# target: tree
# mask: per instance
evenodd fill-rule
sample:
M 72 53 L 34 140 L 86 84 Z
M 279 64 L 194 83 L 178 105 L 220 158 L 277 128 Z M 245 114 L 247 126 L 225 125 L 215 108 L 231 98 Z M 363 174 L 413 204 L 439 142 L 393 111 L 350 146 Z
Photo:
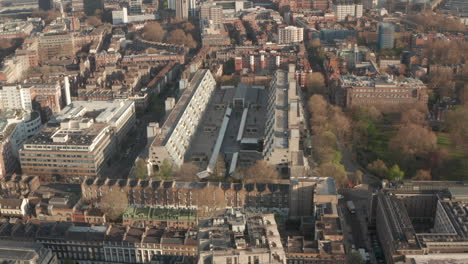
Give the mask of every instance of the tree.
M 325 94 L 325 80 L 323 74 L 319 72 L 312 72 L 314 73 L 309 73 L 307 76 L 306 83 L 307 91 L 310 95 L 315 94 Z
M 91 16 L 86 19 L 86 23 L 90 26 L 96 27 L 102 25 L 102 22 L 100 18 L 96 16 Z
M 200 189 L 194 189 L 193 196 L 196 203 L 199 217 L 211 217 L 225 210 L 227 206 L 227 203 L 222 189 L 211 186 L 207 184 L 204 188 Z
M 7 39 L 0 39 L 0 49 L 2 50 L 11 49 L 9 48 L 13 47 L 13 42 Z
M 413 124 L 406 124 L 399 129 L 395 136 L 391 138 L 389 144 L 389 148 L 393 151 L 401 154 L 407 157 L 411 157 L 417 155 L 424 155 L 437 148 L 437 138 L 434 132 L 433 132 L 428 128 Z
M 220 154 L 219 154 L 211 175 L 211 179 L 216 181 L 220 180 L 223 181 L 226 175 L 226 163 L 222 155 Z
M 136 172 L 135 173 L 135 177 L 139 179 L 146 179 L 147 175 L 148 175 L 147 166 L 146 162 L 142 159 L 138 158 L 136 162 L 135 167 Z
M 354 184 L 357 185 L 361 184 L 363 181 L 363 172 L 359 170 L 356 170 L 354 174 Z
M 418 170 L 415 175 L 412 179 L 418 181 L 431 181 L 432 179 L 431 172 L 428 170 Z
M 443 97 L 453 97 L 455 90 L 455 84 L 453 80 L 453 73 L 450 67 L 440 67 L 432 69 L 429 75 L 429 88 L 433 90 L 436 94 L 436 98 Z
M 399 166 L 395 164 L 389 169 L 387 175 L 388 179 L 396 181 L 401 180 L 404 178 L 405 173 L 402 171 L 401 171 Z
M 107 193 L 102 197 L 99 203 L 99 208 L 105 213 L 106 217 L 112 221 L 116 221 L 121 218 L 128 206 L 128 198 L 126 193 L 122 191 L 118 190 L 114 190 Z
M 351 253 L 346 256 L 346 260 L 347 264 L 362 264 L 363 261 L 361 256 L 359 252 L 355 251 L 352 251 Z
M 309 41 L 309 45 L 310 47 L 315 49 L 320 47 L 321 45 L 321 43 L 320 38 L 315 38 Z
M 169 161 L 166 160 L 165 159 L 159 168 L 159 170 L 155 171 L 154 174 L 155 178 L 158 178 L 164 180 L 168 180 L 172 179 L 173 174 L 173 170 L 172 165 Z
M 280 179 L 280 175 L 279 174 L 274 166 L 267 163 L 266 161 L 262 160 L 258 160 L 254 165 L 248 168 L 245 172 L 245 174 L 243 180 L 246 183 L 275 183 Z
M 168 37 L 167 38 L 167 42 L 173 44 L 180 45 L 184 45 L 185 41 L 186 35 L 184 31 L 180 29 L 175 29 L 170 32 Z
M 165 33 L 161 25 L 157 22 L 149 22 L 144 26 L 142 35 L 143 39 L 150 41 L 160 42 L 163 40 Z
M 32 12 L 32 16 L 35 17 L 39 17 L 43 20 L 44 20 L 46 24 L 48 24 L 52 21 L 59 17 L 61 15 L 59 11 L 53 10 L 46 11 L 37 9 Z
M 405 124 L 413 124 L 423 126 L 427 125 L 426 114 L 421 112 L 416 109 L 412 108 L 412 109 L 403 112 L 402 115 L 401 122 Z
M 181 165 L 179 169 L 175 173 L 174 178 L 178 180 L 190 182 L 195 182 L 199 181 L 198 177 L 196 175 L 200 170 L 200 168 L 193 162 L 189 162 Z
M 461 107 L 455 110 L 451 110 L 447 112 L 446 123 L 447 128 L 450 134 L 451 139 L 457 148 L 463 151 L 468 156 L 468 126 L 467 122 L 468 118 L 468 106 L 465 105 L 464 107 Z
M 379 159 L 378 159 L 367 165 L 367 169 L 377 176 L 383 178 L 387 175 L 388 171 L 388 167 L 386 166 L 385 162 Z
M 318 169 L 318 170 L 320 177 L 329 177 L 334 178 L 336 184 L 340 186 L 341 186 L 347 183 L 348 179 L 346 171 L 344 167 L 341 163 L 333 162 L 329 162 L 327 163 L 321 164 Z

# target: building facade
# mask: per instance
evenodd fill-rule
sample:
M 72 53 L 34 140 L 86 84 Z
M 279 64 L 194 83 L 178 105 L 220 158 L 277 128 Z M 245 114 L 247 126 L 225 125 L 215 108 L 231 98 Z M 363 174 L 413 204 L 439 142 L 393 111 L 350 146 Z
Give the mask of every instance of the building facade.
M 338 21 L 344 21 L 348 16 L 358 18 L 362 17 L 363 13 L 363 7 L 362 3 L 358 0 L 334 0 L 333 5 L 333 9 L 335 13 L 336 19 Z
M 346 98 L 337 98 L 337 102 L 346 107 L 350 107 L 358 105 L 370 105 L 379 106 L 405 104 L 413 104 L 418 103 L 427 104 L 428 99 L 427 88 L 419 79 L 407 78 L 402 81 L 395 80 L 387 76 L 379 76 L 373 77 L 349 75 L 344 75 L 340 77 L 339 87 Z
M 130 101 L 92 102 L 82 102 L 76 101 L 66 107 L 39 133 L 25 141 L 20 152 L 20 160 L 23 173 L 45 176 L 52 176 L 56 175 L 80 177 L 85 176 L 97 176 L 108 158 L 115 152 L 116 144 L 122 140 L 133 126 L 135 121 L 135 112 L 134 103 Z
M 379 49 L 393 49 L 394 47 L 394 36 L 395 32 L 394 27 L 391 23 L 380 23 L 378 29 L 378 43 Z
M 304 33 L 303 32 L 303 28 L 292 26 L 286 26 L 288 27 L 280 28 L 278 30 L 278 43 L 281 44 L 289 44 L 301 42 L 303 41 L 303 37 Z
M 189 0 L 175 0 L 175 4 L 176 18 L 184 20 L 188 19 L 189 15 Z
M 216 81 L 209 70 L 198 70 L 193 77 L 185 90 L 173 109 L 168 116 L 161 127 L 157 130 L 157 134 L 150 147 L 149 162 L 155 169 L 159 169 L 165 160 L 170 162 L 177 166 L 183 165 L 185 155 L 190 145 L 192 138 L 197 130 L 199 124 L 214 90 L 216 87 Z
M 300 86 L 297 84 L 295 66 L 290 63 L 288 71 L 278 69 L 275 73 L 268 89 L 268 93 L 267 120 L 264 133 L 263 158 L 266 162 L 276 167 L 286 173 L 299 173 L 303 170 L 308 168 L 308 164 L 304 156 L 300 140 L 304 127 L 304 110 L 301 101 L 301 97 Z

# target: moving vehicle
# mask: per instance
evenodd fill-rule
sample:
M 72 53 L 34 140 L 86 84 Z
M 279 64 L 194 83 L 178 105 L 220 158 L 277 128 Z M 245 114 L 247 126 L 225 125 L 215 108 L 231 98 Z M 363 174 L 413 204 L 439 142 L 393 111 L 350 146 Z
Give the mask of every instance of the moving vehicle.
M 353 202 L 354 201 L 347 201 L 347 207 L 351 214 L 355 214 L 356 212 L 356 208 Z

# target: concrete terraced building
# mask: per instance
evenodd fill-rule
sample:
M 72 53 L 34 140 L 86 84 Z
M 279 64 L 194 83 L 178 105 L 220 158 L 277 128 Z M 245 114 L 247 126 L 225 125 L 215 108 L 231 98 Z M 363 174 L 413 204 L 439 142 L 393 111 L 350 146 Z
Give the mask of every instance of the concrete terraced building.
M 213 92 L 216 87 L 216 83 L 214 78 L 209 70 L 198 70 L 195 74 L 172 110 L 169 114 L 161 127 L 156 130 L 155 138 L 150 147 L 149 162 L 156 171 L 162 164 L 166 160 L 177 166 L 183 165 L 184 161 L 185 155 L 190 145 L 192 139 L 196 131 L 212 95 Z
M 309 167 L 303 152 L 301 144 L 301 134 L 304 128 L 304 112 L 301 100 L 301 91 L 295 77 L 295 65 L 289 64 L 289 71 L 281 70 L 276 71 L 271 82 L 268 92 L 267 119 L 265 128 L 263 152 L 264 160 L 282 170 L 291 170 L 291 175 L 295 177 L 294 173 L 301 173 L 295 169 L 301 170 Z

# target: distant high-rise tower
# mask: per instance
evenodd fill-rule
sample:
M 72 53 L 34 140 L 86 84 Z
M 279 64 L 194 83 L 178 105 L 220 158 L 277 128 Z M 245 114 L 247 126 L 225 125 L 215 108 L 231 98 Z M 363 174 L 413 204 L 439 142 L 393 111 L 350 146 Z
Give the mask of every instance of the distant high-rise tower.
M 142 12 L 142 0 L 129 0 L 129 9 L 130 13 L 135 14 L 141 14 Z
M 188 19 L 189 4 L 189 0 L 176 0 L 176 18 L 181 19 Z
M 176 10 L 176 0 L 169 0 L 167 1 L 168 5 L 168 9 L 175 10 Z
M 394 48 L 394 26 L 390 23 L 381 23 L 380 25 L 379 23 L 378 38 L 378 43 L 379 49 L 390 49 Z
M 216 27 L 218 27 L 222 26 L 224 17 L 223 14 L 223 10 L 222 6 L 218 6 L 216 5 L 212 2 L 206 2 L 201 5 L 200 10 L 200 19 L 203 24 L 208 25 L 210 24 Z
M 53 7 L 53 0 L 39 0 L 38 3 L 39 9 L 47 11 L 52 9 Z

